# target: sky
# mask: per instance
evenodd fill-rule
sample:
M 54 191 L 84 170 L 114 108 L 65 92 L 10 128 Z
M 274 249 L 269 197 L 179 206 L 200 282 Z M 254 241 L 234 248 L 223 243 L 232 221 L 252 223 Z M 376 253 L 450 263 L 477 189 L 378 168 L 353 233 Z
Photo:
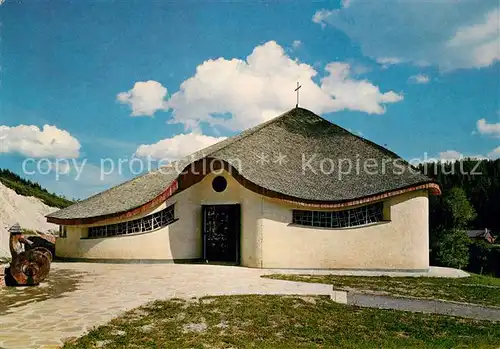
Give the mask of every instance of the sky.
M 142 170 L 133 159 L 174 160 L 276 116 L 294 107 L 296 102 L 295 86 L 300 81 L 300 105 L 356 134 L 387 147 L 407 160 L 431 158 L 452 160 L 465 156 L 496 159 L 500 157 L 500 4 L 494 0 L 377 1 L 255 2 L 153 1 L 36 1 L 0 0 L 0 168 L 7 168 L 46 187 L 50 191 L 72 198 L 84 198 L 131 178 Z

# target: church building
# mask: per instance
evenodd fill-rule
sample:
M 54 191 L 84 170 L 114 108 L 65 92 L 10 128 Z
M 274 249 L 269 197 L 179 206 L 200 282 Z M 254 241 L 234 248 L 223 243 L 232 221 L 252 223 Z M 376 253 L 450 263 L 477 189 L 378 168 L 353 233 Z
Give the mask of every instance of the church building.
M 429 266 L 429 224 L 428 196 L 440 194 L 440 188 L 436 183 L 389 150 L 354 134 L 302 108 L 294 108 L 286 113 L 180 160 L 143 175 L 47 216 L 48 221 L 60 225 L 61 234 L 56 243 L 56 257 L 69 260 L 123 262 L 191 262 L 226 263 L 258 268 L 308 268 L 425 271 Z

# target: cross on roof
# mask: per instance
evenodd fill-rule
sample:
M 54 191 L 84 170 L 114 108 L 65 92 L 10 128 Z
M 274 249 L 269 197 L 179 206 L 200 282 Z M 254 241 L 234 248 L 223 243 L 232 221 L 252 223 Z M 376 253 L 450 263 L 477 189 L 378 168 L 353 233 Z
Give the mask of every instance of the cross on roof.
M 297 82 L 297 88 L 295 90 L 297 93 L 297 99 L 296 108 L 298 108 L 299 104 L 299 89 L 303 86 L 299 85 L 299 82 Z

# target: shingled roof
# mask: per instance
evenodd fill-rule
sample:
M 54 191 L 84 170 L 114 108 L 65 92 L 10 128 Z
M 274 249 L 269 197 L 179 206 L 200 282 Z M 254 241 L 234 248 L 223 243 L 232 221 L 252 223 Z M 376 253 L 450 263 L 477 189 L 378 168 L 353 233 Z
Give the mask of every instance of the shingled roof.
M 49 219 L 82 219 L 113 215 L 133 210 L 153 200 L 163 193 L 175 180 L 178 176 L 176 169 L 183 169 L 191 163 L 204 158 L 212 158 L 222 160 L 234 166 L 244 179 L 264 189 L 295 200 L 301 200 L 319 202 L 344 202 L 419 185 L 433 183 L 431 179 L 417 171 L 393 152 L 361 137 L 355 135 L 305 109 L 295 108 L 271 120 L 202 150 L 164 168 L 143 175 L 47 216 Z M 352 163 L 350 173 L 339 174 L 339 163 L 346 172 L 348 168 L 348 162 Z M 364 163 L 369 168 L 368 172 L 364 168 Z

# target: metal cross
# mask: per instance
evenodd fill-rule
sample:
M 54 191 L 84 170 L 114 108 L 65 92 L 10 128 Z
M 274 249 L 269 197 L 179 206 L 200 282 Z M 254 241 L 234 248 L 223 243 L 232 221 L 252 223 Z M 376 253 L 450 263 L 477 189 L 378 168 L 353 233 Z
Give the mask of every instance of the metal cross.
M 295 90 L 297 93 L 297 99 L 296 108 L 298 108 L 299 104 L 299 89 L 303 86 L 299 85 L 299 82 L 297 82 L 297 88 Z

